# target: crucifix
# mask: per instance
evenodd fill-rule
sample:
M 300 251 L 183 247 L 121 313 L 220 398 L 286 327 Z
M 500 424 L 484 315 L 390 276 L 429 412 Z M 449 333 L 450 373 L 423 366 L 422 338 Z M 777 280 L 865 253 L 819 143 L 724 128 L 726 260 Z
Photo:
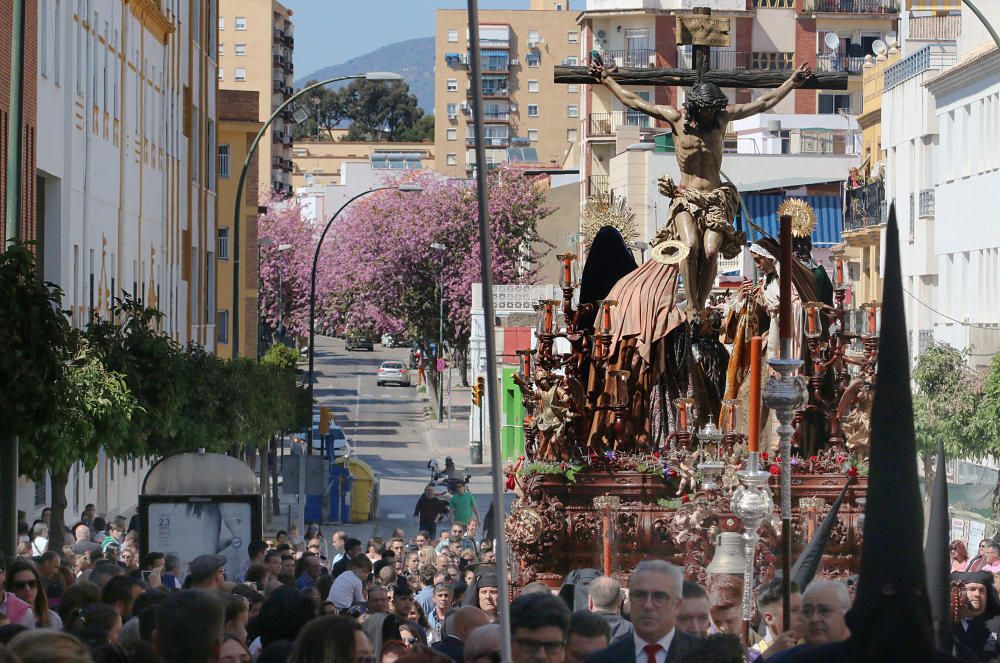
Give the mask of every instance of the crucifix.
M 730 25 L 728 17 L 712 17 L 709 8 L 696 8 L 693 14 L 676 16 L 678 43 L 692 46 L 694 69 L 618 69 L 613 65 L 604 63 L 597 52 L 592 52 L 590 67 L 555 67 L 555 83 L 602 84 L 627 107 L 665 122 L 673 132 L 676 158 L 681 172 L 681 182 L 675 184 L 670 177 L 661 177 L 658 184 L 659 192 L 672 199 L 666 225 L 652 242 L 653 246 L 669 241 L 687 248 L 679 253 L 678 265 L 687 293 L 687 313 L 691 319 L 703 309 L 716 276 L 719 252 L 727 259 L 737 256 L 746 242 L 745 234 L 734 229 L 733 222 L 739 199 L 736 187 L 721 181 L 724 131 L 730 122 L 770 110 L 795 88 L 828 89 L 847 89 L 847 74 L 814 74 L 804 63 L 788 76 L 784 72 L 768 70 L 716 71 L 709 70 L 710 48 L 730 45 Z M 691 86 L 681 111 L 671 106 L 653 104 L 624 88 L 622 85 L 672 85 Z M 731 104 L 720 87 L 773 88 L 749 104 Z

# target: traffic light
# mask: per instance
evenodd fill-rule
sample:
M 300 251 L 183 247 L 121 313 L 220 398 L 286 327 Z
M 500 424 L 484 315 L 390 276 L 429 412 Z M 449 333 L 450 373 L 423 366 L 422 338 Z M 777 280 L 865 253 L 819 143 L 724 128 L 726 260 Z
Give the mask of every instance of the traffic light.
M 485 383 L 484 378 L 480 376 L 477 379 L 475 384 L 472 389 L 472 396 L 473 404 L 478 407 L 482 407 L 482 402 L 485 392 Z
M 318 429 L 320 434 L 324 434 L 329 431 L 330 423 L 330 409 L 327 407 L 320 407 L 320 416 Z

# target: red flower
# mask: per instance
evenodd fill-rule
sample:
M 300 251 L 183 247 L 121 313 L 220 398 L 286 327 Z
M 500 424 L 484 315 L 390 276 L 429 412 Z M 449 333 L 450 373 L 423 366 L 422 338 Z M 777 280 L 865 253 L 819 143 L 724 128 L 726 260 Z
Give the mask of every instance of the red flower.
M 776 463 L 781 463 L 781 457 L 779 456 L 774 459 L 775 464 Z
M 817 462 L 818 460 L 818 456 L 814 455 L 813 455 L 809 457 L 809 461 L 812 462 Z
M 769 469 L 770 474 L 774 476 L 779 476 L 781 473 L 781 469 L 779 465 L 773 464 L 772 464 Z
M 761 458 L 766 461 L 767 459 L 768 461 L 768 453 L 766 452 L 762 452 L 760 455 Z
M 848 477 L 858 477 L 859 473 L 857 467 L 855 466 L 851 466 L 847 472 Z
M 688 503 L 690 500 L 690 496 L 688 495 L 683 495 L 681 498 L 681 503 L 684 504 Z
M 658 450 L 654 450 L 652 454 L 653 459 L 655 460 L 659 460 L 660 456 L 660 452 Z

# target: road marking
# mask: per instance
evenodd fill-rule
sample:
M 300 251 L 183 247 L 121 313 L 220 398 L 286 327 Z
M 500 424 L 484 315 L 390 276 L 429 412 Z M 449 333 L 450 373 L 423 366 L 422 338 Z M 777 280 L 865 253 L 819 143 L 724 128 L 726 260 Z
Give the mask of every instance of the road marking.
M 355 412 L 354 420 L 360 420 L 359 411 L 360 413 L 361 385 L 362 380 L 361 375 L 357 375 L 357 386 L 355 391 L 356 395 Z
M 386 515 L 388 519 L 395 520 L 405 519 L 406 518 L 406 514 L 396 513 L 390 513 Z

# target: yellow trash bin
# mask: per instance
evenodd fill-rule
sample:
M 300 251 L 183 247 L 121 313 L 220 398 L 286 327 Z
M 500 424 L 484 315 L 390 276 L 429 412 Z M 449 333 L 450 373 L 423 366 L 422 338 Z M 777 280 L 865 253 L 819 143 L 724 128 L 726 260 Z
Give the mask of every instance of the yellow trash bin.
M 378 509 L 379 488 L 376 474 L 368 464 L 356 458 L 347 459 L 348 469 L 354 480 L 351 497 L 351 522 L 363 522 L 374 519 L 377 515 Z

